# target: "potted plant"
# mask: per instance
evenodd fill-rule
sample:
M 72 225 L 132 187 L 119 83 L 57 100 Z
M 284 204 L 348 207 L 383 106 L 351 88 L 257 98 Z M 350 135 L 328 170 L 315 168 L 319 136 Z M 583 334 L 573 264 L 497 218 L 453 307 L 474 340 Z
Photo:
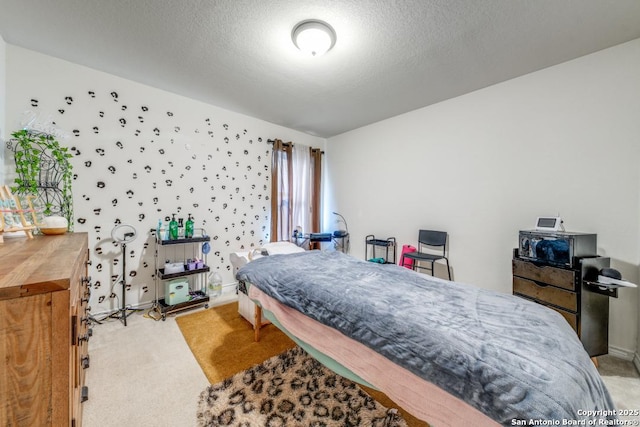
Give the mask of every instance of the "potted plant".
M 43 215 L 59 214 L 67 219 L 70 229 L 73 223 L 72 172 L 71 155 L 67 147 L 63 147 L 52 135 L 24 129 L 11 134 L 17 175 L 12 191 L 17 194 L 32 194 L 42 201 L 44 208 Z

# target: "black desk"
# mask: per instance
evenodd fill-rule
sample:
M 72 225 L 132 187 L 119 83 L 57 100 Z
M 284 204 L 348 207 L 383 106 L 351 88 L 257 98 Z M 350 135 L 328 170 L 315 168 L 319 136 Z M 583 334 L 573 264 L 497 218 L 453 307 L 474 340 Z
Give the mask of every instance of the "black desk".
M 335 249 L 344 253 L 348 253 L 349 249 L 349 234 L 337 237 L 330 233 L 310 233 L 301 235 L 299 234 L 292 236 L 291 242 L 309 251 L 310 243 L 320 243 L 333 242 Z

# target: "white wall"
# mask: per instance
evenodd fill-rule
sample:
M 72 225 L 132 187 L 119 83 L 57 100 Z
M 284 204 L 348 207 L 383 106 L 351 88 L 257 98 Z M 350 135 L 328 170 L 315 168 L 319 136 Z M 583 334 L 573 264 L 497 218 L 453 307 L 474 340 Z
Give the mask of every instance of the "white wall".
M 373 233 L 380 237 L 396 236 L 400 244 L 416 242 L 418 228 L 441 228 L 449 231 L 454 279 L 505 292 L 511 291 L 510 261 L 518 230 L 530 227 L 535 216 L 561 213 L 569 230 L 598 232 L 599 254 L 609 256 L 628 279 L 638 281 L 640 190 L 639 157 L 640 69 L 640 40 L 635 41 L 332 138 L 325 149 L 327 212 L 338 211 L 346 217 L 352 237 L 352 255 L 363 256 L 365 235 Z M 154 227 L 158 217 L 169 215 L 179 202 L 168 196 L 179 192 L 191 204 L 217 197 L 213 208 L 193 210 L 198 221 L 206 221 L 209 234 L 218 233 L 220 255 L 212 264 L 224 273 L 225 283 L 234 280 L 228 269 L 228 253 L 242 246 L 255 245 L 268 234 L 264 198 L 264 189 L 251 193 L 251 185 L 265 185 L 267 139 L 275 137 L 321 147 L 323 140 L 10 45 L 0 39 L 0 125 L 6 138 L 18 128 L 23 110 L 31 109 L 52 117 L 61 128 L 81 131 L 69 141 L 77 148 L 74 164 L 78 178 L 74 186 L 76 217 L 86 220 L 74 229 L 90 233 L 92 253 L 100 258 L 100 269 L 93 263 L 92 277 L 103 285 L 92 294 L 94 313 L 115 306 L 109 292 L 109 277 L 118 270 L 113 261 L 119 254 L 109 246 L 108 234 L 117 219 L 134 223 L 144 230 Z M 610 345 L 623 351 L 634 351 L 640 338 L 637 291 L 623 290 L 619 299 L 612 301 Z M 191 185 L 180 168 L 208 166 L 206 175 L 236 168 L 236 161 L 256 172 L 246 179 L 244 171 L 221 176 L 227 184 L 241 179 L 246 181 L 240 188 L 245 200 L 234 200 L 228 189 L 207 190 L 206 197 L 188 192 Z M 152 293 L 151 259 L 142 239 L 133 249 L 130 303 L 149 301 Z M 173 189 L 150 189 L 153 182 L 162 183 L 167 179 L 175 180 Z M 238 232 L 234 208 L 249 219 Z M 153 165 L 152 177 L 140 178 L 146 164 Z M 342 227 L 328 214 L 327 230 Z M 137 117 L 142 106 L 150 107 L 142 124 Z M 164 145 L 166 157 L 158 157 L 155 144 Z M 118 141 L 123 142 L 127 154 L 113 148 Z M 97 190 L 99 180 L 108 184 L 105 191 Z M 160 138 L 152 132 L 157 125 L 162 131 Z M 127 189 L 133 189 L 136 197 L 129 199 Z M 66 95 L 75 98 L 71 105 L 66 104 Z M 210 125 L 216 130 L 212 137 L 207 134 Z M 38 99 L 38 107 L 31 107 L 31 99 Z M 127 118 L 124 128 L 116 119 Z M 108 120 L 97 116 L 104 109 Z M 108 169 L 116 164 L 116 175 Z M 119 93 L 117 102 L 110 93 Z M 161 199 L 154 205 L 153 195 Z
M 119 307 L 120 286 L 111 287 L 112 282 L 122 271 L 120 249 L 113 244 L 110 234 L 116 222 L 134 224 L 141 236 L 127 247 L 127 283 L 131 285 L 126 297 L 127 303 L 135 305 L 152 301 L 154 297 L 153 273 L 154 269 L 153 245 L 150 230 L 156 228 L 157 220 L 175 213 L 186 220 L 188 212 L 194 215 L 196 227 L 204 227 L 212 239 L 208 263 L 213 271 L 221 272 L 224 284 L 235 282 L 227 254 L 269 241 L 271 147 L 266 140 L 275 138 L 323 148 L 325 140 L 143 85 L 7 44 L 7 134 L 19 129 L 24 111 L 29 110 L 39 115 L 43 121 L 52 121 L 72 136 L 59 141 L 73 151 L 74 182 L 75 230 L 89 232 L 92 263 L 90 271 L 94 284 L 91 304 L 94 314 Z M 12 181 L 14 170 L 6 175 Z
M 5 146 L 4 141 L 8 136 L 5 129 L 6 115 L 6 44 L 1 35 L 0 38 L 0 142 L 2 145 L 0 148 L 0 186 L 5 183 L 4 179 L 5 163 L 4 165 L 5 153 Z
M 448 230 L 450 238 L 450 259 L 455 280 L 503 292 L 511 292 L 511 261 L 519 230 L 532 227 L 536 216 L 561 214 L 568 230 L 598 233 L 598 254 L 611 257 L 613 264 L 630 280 L 637 281 L 639 259 L 640 97 L 640 39 L 428 107 L 376 123 L 329 139 L 326 152 L 328 183 L 325 196 L 330 210 L 336 210 L 345 216 L 350 226 L 352 254 L 364 257 L 364 238 L 368 233 L 383 238 L 395 236 L 400 244 L 417 244 L 418 229 Z M 624 289 L 619 299 L 611 300 L 610 346 L 630 355 L 635 351 L 638 334 L 637 291 Z

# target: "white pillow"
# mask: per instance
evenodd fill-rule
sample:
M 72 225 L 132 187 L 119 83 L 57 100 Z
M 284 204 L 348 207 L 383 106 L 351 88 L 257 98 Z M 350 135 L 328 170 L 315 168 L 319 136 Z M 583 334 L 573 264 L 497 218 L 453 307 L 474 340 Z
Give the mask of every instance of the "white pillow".
M 263 246 L 264 250 L 265 248 L 270 255 L 283 254 L 288 254 L 300 252 L 304 252 L 304 249 L 298 246 L 293 243 L 285 241 L 281 241 L 279 242 L 275 242 L 265 243 Z

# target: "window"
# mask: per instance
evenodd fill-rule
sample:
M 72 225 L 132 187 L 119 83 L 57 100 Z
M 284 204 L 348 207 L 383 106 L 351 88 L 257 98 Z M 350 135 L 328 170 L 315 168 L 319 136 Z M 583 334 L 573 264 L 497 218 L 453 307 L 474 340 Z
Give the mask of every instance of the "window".
M 273 145 L 272 168 L 271 223 L 271 241 L 290 240 L 294 230 L 298 228 L 305 233 L 320 231 L 321 160 L 322 152 L 318 149 L 291 143 L 285 143 L 280 140 L 275 140 Z

